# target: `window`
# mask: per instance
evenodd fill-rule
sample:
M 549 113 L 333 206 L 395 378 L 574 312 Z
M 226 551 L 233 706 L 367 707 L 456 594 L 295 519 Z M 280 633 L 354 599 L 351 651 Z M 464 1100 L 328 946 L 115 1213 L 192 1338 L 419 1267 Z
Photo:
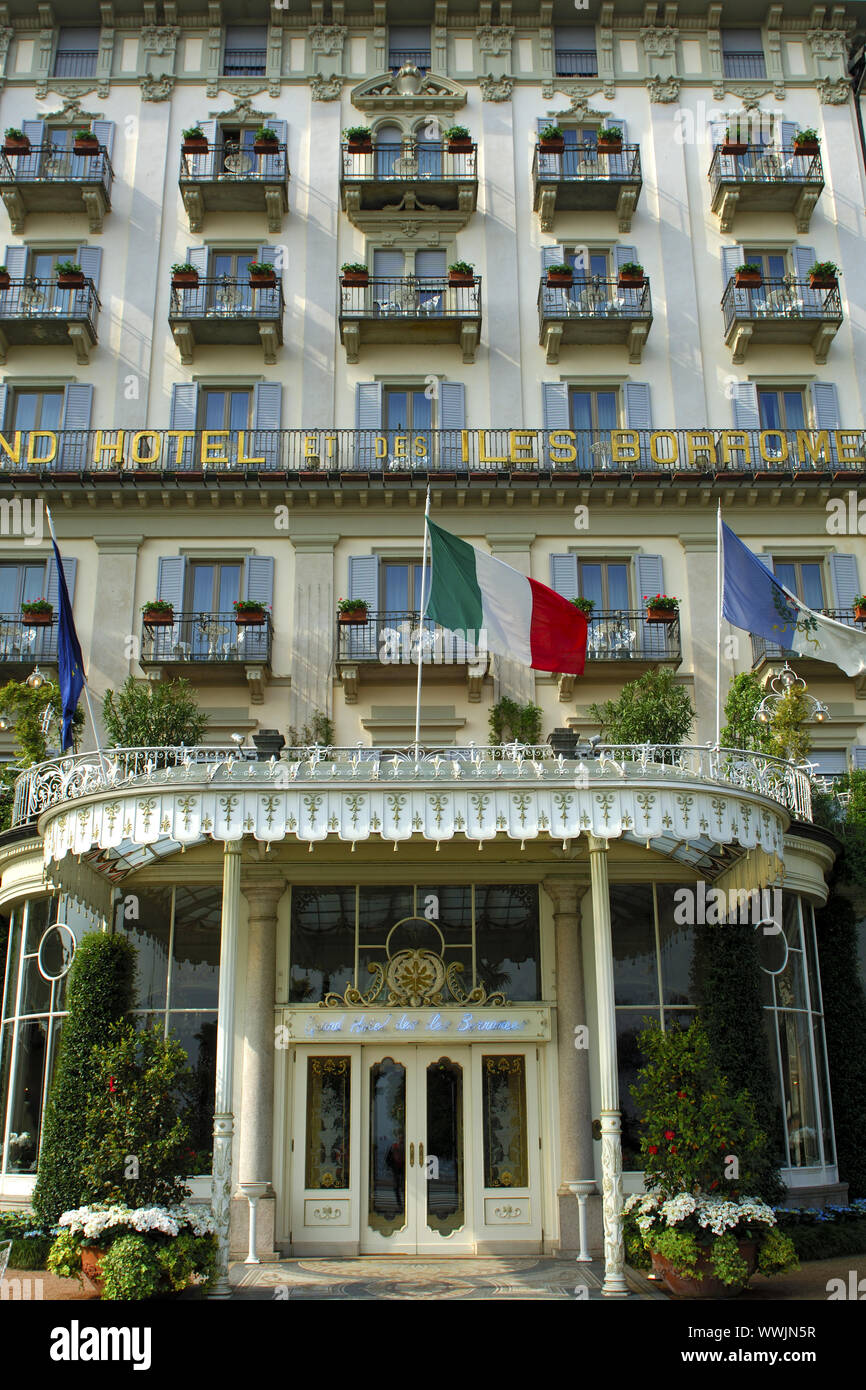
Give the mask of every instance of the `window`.
M 569 28 L 555 28 L 554 44 L 555 50 L 555 75 L 560 76 L 596 76 L 598 72 L 594 30 L 590 28 Z
M 569 395 L 570 428 L 576 431 L 588 430 L 599 431 L 614 430 L 618 428 L 618 393 L 616 389 L 598 390 L 570 387 Z
M 99 28 L 60 28 L 54 67 L 54 76 L 68 78 L 83 78 L 92 77 L 95 73 L 98 53 L 100 32 Z
M 393 614 L 409 612 L 418 613 L 421 607 L 421 590 L 422 564 L 419 560 L 410 562 L 388 561 L 380 565 L 381 607 L 384 612 Z
M 30 249 L 28 256 L 28 274 L 40 280 L 52 280 L 56 278 L 56 267 L 58 262 L 71 261 L 75 262 L 77 258 L 76 252 L 68 249 L 51 251 L 46 250 L 38 251 Z
M 11 428 L 16 431 L 43 430 L 57 431 L 61 425 L 64 395 L 63 390 L 22 390 L 16 390 L 13 400 Z
M 244 388 L 202 388 L 200 411 L 202 429 L 213 430 L 225 429 L 233 432 L 249 429 L 252 418 L 252 390 Z
M 409 63 L 424 71 L 429 70 L 431 57 L 430 27 L 414 26 L 405 27 L 390 27 L 389 32 L 389 46 L 388 65 L 393 71 Z
M 45 596 L 45 562 L 17 564 L 0 564 L 0 615 L 19 619 L 21 602 L 28 602 Z
M 620 612 L 629 611 L 629 563 L 625 561 L 592 560 L 578 562 L 578 591 L 580 596 L 592 600 L 597 611 Z
M 822 562 L 813 560 L 773 560 L 773 569 L 778 581 L 811 609 L 820 611 L 825 605 Z
M 757 388 L 760 424 L 762 430 L 802 429 L 806 427 L 805 395 L 803 389 L 775 388 Z
M 215 614 L 233 616 L 233 603 L 240 597 L 241 563 L 237 561 L 220 562 L 194 561 L 189 565 L 188 586 L 188 609 L 194 613 Z
M 448 253 L 444 249 L 396 250 L 374 249 L 371 288 L 372 300 L 380 317 L 404 313 L 431 315 L 442 312 L 446 285 Z
M 226 34 L 223 73 L 228 76 L 264 76 L 266 67 L 267 39 L 267 31 L 265 27 L 255 26 L 237 26 L 227 28 Z
M 728 29 L 722 31 L 722 47 L 724 76 L 736 80 L 748 80 L 767 77 L 760 30 L 756 29 L 736 30 Z

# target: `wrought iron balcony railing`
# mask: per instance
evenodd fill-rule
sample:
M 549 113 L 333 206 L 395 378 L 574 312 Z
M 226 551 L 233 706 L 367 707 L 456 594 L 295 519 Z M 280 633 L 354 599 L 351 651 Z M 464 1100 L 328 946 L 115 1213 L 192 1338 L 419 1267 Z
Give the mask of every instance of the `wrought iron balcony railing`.
M 587 50 L 571 50 L 557 49 L 554 56 L 555 76 L 596 76 L 598 71 L 596 52 Z
M 447 141 L 429 141 L 422 139 L 416 142 L 406 141 L 401 144 L 376 143 L 371 149 L 358 150 L 345 143 L 341 145 L 343 181 L 380 182 L 398 183 L 416 181 L 426 184 L 444 181 L 464 181 L 477 179 L 477 145 L 473 143 L 470 149 L 450 150 Z
M 272 642 L 272 625 L 270 615 L 266 614 L 263 624 L 237 624 L 235 612 L 176 612 L 170 625 L 159 626 L 141 625 L 141 665 L 270 663 Z
M 205 153 L 181 153 L 179 178 L 182 184 L 188 181 L 201 183 L 216 182 L 231 184 L 247 182 L 285 182 L 288 176 L 287 149 L 285 144 L 274 143 L 267 154 L 259 154 L 250 146 L 241 146 L 234 140 L 211 148 Z
M 337 657 L 339 661 L 377 663 L 386 666 L 417 665 L 420 641 L 421 660 L 424 664 L 447 665 L 476 662 L 486 659 L 487 651 L 481 635 L 465 637 L 446 631 L 430 621 L 422 618 L 419 612 L 396 610 L 369 610 L 365 623 L 351 624 L 337 621 Z
M 743 362 L 750 346 L 778 343 L 811 343 L 816 362 L 825 363 L 833 339 L 842 321 L 842 306 L 838 283 L 830 288 L 814 288 L 806 281 L 787 276 L 782 279 L 766 279 L 757 287 L 738 287 L 733 279 L 728 280 L 722 299 L 726 341 L 733 351 L 733 362 Z
M 751 634 L 752 650 L 752 663 L 753 667 L 765 660 L 773 661 L 780 660 L 796 660 L 800 662 L 808 658 L 808 654 L 798 653 L 775 644 L 763 637 Z M 847 626 L 862 629 L 862 624 L 855 618 L 853 609 L 824 609 L 819 610 L 825 615 Z
M 98 50 L 80 50 L 72 52 L 65 52 L 61 51 L 56 54 L 54 66 L 54 76 L 61 78 L 88 78 L 95 75 Z
M 0 185 L 43 183 L 53 185 L 72 183 L 100 185 L 108 199 L 113 178 L 113 170 L 106 148 L 101 144 L 93 154 L 76 154 L 72 148 L 64 149 L 52 144 L 32 145 L 27 152 L 16 156 L 8 156 L 0 150 Z
M 540 181 L 579 180 L 585 182 L 601 180 L 641 180 L 640 146 L 636 145 L 623 145 L 619 151 L 609 153 L 599 152 L 594 145 L 567 145 L 561 153 L 552 152 L 537 143 L 533 163 L 533 177 Z
M 402 49 L 390 49 L 388 63 L 390 70 L 396 70 L 407 65 L 413 65 L 423 71 L 429 70 L 431 62 L 431 49 L 422 50 Z
M 7 289 L 0 289 L 0 352 L 5 354 L 11 346 L 72 344 L 78 361 L 84 363 L 88 361 L 89 348 L 97 342 L 96 326 L 100 302 L 93 281 L 86 277 L 83 285 L 78 287 L 63 286 L 55 280 L 27 277 L 22 280 L 12 280 Z
M 453 478 L 530 482 L 629 478 L 684 482 L 716 477 L 721 479 L 862 477 L 866 472 L 866 431 L 861 427 L 842 429 L 615 429 L 611 430 L 513 429 L 395 430 L 391 429 L 181 430 L 163 428 L 36 431 L 0 430 L 0 476 L 34 477 L 57 471 L 77 471 L 97 479 L 134 482 L 189 477 L 218 480 L 273 475 L 303 484 L 338 484 L 355 476 L 397 481 Z
M 812 184 L 824 187 L 823 167 L 820 153 L 808 154 L 798 152 L 796 147 L 769 147 L 750 144 L 743 153 L 732 154 L 724 153 L 720 145 L 714 149 L 709 171 L 709 177 L 713 191 L 722 183 L 753 184 Z
M 679 614 L 670 622 L 649 623 L 644 609 L 636 610 L 594 610 L 588 618 L 587 659 L 595 661 L 639 661 L 652 662 L 665 661 L 678 662 L 682 659 Z
M 243 77 L 264 76 L 266 71 L 266 49 L 245 49 L 227 50 L 224 55 L 223 74 L 227 76 Z
M 0 664 L 32 664 L 57 662 L 57 618 L 54 614 L 49 624 L 35 625 L 20 615 L 0 614 Z
M 170 319 L 192 320 L 199 319 L 233 319 L 282 320 L 284 309 L 282 281 L 279 277 L 271 287 L 252 287 L 247 279 L 238 279 L 222 276 L 199 280 L 196 286 L 178 287 L 172 286 L 169 315 Z
M 410 277 L 371 277 L 366 286 L 341 285 L 341 318 L 392 319 L 426 322 L 435 319 L 481 317 L 481 277 L 475 277 L 469 285 L 451 285 L 447 277 Z
M 649 280 L 639 287 L 622 286 L 615 280 L 608 280 L 594 276 L 587 279 L 576 279 L 571 287 L 550 286 L 545 278 L 541 280 L 538 299 L 540 319 L 634 319 L 652 317 L 652 309 Z
M 723 52 L 723 71 L 725 77 L 735 80 L 749 80 L 766 77 L 766 70 L 765 59 L 762 53 L 747 52 L 743 53 L 729 52 Z

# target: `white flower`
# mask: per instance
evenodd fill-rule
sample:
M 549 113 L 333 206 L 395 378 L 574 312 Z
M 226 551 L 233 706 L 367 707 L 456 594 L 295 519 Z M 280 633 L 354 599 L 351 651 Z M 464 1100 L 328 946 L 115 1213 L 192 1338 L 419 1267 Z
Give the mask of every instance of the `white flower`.
M 660 1214 L 668 1226 L 674 1225 L 695 1213 L 698 1205 L 694 1197 L 689 1193 L 680 1193 L 675 1197 L 667 1200 L 661 1205 Z
M 186 1229 L 197 1235 L 211 1234 L 217 1229 L 211 1210 L 189 1210 L 182 1206 L 170 1209 L 157 1206 L 133 1209 L 117 1204 L 79 1208 L 63 1213 L 57 1223 L 86 1240 L 97 1240 L 109 1231 L 133 1230 L 142 1233 L 157 1233 L 173 1237 Z

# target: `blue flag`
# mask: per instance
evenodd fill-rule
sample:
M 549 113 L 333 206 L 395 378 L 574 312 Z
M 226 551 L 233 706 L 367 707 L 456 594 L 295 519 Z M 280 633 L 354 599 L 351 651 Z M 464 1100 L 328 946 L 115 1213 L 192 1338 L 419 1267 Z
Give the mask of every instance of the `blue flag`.
M 722 523 L 722 613 L 732 625 L 759 636 L 782 648 L 790 648 L 798 617 L 797 606 L 771 572 L 740 540 L 726 524 Z
M 84 670 L 82 654 L 74 623 L 62 562 L 56 540 L 51 536 L 58 576 L 59 611 L 58 624 L 58 664 L 62 709 L 61 752 L 72 746 L 72 722 L 84 684 Z

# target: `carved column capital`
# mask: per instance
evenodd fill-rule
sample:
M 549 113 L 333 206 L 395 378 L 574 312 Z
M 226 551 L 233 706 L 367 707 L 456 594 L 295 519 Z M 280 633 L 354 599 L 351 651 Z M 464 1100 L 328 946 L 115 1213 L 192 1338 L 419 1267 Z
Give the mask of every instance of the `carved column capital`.
M 542 886 L 553 904 L 554 914 L 572 914 L 578 919 L 580 915 L 580 900 L 585 890 L 586 885 L 578 883 L 573 879 L 546 878 L 542 882 Z

